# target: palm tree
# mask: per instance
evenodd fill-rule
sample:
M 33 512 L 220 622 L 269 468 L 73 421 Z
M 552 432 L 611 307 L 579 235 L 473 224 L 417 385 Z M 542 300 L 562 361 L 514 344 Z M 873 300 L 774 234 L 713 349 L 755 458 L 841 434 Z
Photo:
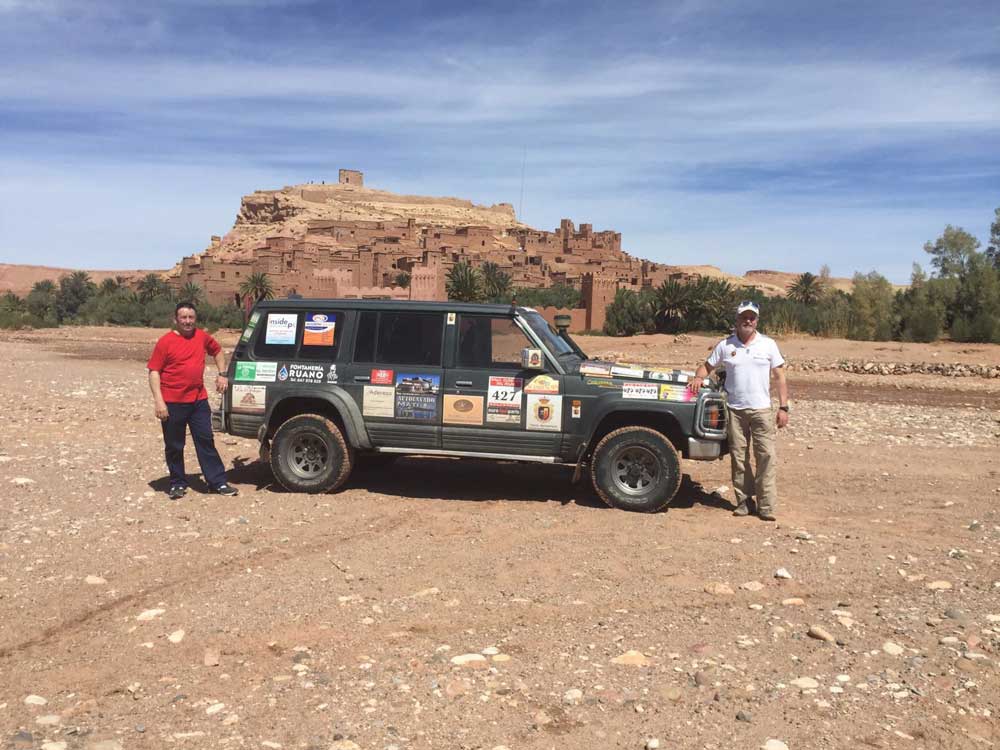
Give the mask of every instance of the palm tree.
M 400 271 L 395 277 L 393 283 L 397 286 L 404 288 L 409 288 L 412 278 L 410 272 L 404 271 Z
M 813 305 L 819 302 L 822 298 L 825 292 L 825 286 L 821 277 L 815 275 L 809 272 L 805 272 L 798 277 L 794 282 L 787 287 L 787 297 L 792 301 L 807 305 Z
M 244 298 L 249 297 L 254 300 L 255 304 L 263 300 L 274 298 L 274 291 L 273 284 L 265 272 L 252 272 L 239 287 L 239 294 Z
M 447 295 L 450 300 L 470 302 L 479 302 L 483 300 L 484 296 L 482 280 L 479 273 L 466 262 L 462 261 L 454 265 L 447 273 L 446 284 Z
M 145 303 L 150 301 L 160 296 L 167 296 L 169 293 L 169 287 L 163 279 L 158 274 L 150 273 L 143 277 L 138 284 L 137 289 L 140 300 Z
M 656 319 L 659 329 L 667 331 L 680 331 L 690 308 L 692 296 L 692 285 L 674 280 L 666 280 L 655 290 L 656 300 Z
M 104 279 L 101 283 L 98 289 L 99 296 L 106 297 L 111 296 L 118 292 L 122 288 L 122 284 L 118 279 L 109 277 Z
M 49 279 L 45 279 L 34 283 L 31 292 L 37 292 L 40 294 L 54 294 L 56 290 L 56 283 Z
M 500 269 L 496 263 L 487 261 L 481 265 L 481 273 L 483 281 L 483 288 L 484 296 L 488 299 L 495 302 L 499 302 L 510 294 L 512 283 L 510 275 Z
M 180 299 L 196 304 L 202 301 L 203 295 L 202 289 L 197 283 L 188 281 L 182 286 L 179 293 Z
M 25 303 L 20 297 L 11 291 L 7 291 L 0 299 L 0 310 L 8 312 L 22 312 L 25 308 Z

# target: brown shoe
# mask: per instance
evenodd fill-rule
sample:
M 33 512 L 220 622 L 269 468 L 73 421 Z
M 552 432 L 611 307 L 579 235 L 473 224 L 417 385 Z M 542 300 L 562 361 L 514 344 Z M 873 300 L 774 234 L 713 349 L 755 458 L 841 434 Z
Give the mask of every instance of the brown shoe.
M 748 505 L 745 501 L 737 505 L 737 507 L 733 510 L 732 515 L 741 517 L 747 516 L 751 513 Z
M 776 517 L 771 511 L 759 510 L 758 515 L 759 519 L 763 521 L 772 522 L 776 521 Z

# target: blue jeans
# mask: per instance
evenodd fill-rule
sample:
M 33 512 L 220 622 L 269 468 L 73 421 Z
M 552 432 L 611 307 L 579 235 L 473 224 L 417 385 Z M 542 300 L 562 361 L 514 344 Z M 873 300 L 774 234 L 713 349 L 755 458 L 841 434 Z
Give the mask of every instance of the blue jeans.
M 187 429 L 189 425 L 194 442 L 196 453 L 205 481 L 213 490 L 226 483 L 226 477 L 224 465 L 214 445 L 211 423 L 211 413 L 207 398 L 190 403 L 167 403 L 169 418 L 161 422 L 165 446 L 165 457 L 170 476 L 170 486 L 187 486 L 184 464 L 184 449 Z

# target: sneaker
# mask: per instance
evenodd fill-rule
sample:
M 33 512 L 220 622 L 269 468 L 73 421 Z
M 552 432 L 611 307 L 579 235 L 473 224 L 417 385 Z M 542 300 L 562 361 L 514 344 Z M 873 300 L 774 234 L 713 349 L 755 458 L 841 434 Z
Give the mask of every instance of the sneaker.
M 223 483 L 214 489 L 213 492 L 216 494 L 227 496 L 233 496 L 238 495 L 238 490 L 227 483 Z
M 173 500 L 180 499 L 185 495 L 187 491 L 187 487 L 182 485 L 174 485 L 176 486 L 171 486 L 168 492 L 168 497 Z
M 747 516 L 751 513 L 748 505 L 746 502 L 740 502 L 732 513 L 735 516 Z

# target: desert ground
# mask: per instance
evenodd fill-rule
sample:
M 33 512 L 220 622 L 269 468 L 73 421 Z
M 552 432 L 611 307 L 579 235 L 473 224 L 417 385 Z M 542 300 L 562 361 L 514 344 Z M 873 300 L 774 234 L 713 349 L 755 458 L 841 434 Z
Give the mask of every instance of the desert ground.
M 0 372 L 0 747 L 25 749 L 270 748 L 337 750 L 620 748 L 991 748 L 1000 740 L 1000 378 L 861 374 L 837 370 L 837 362 L 1000 364 L 1000 346 L 886 344 L 791 338 L 778 340 L 790 362 L 791 424 L 779 437 L 779 523 L 732 517 L 728 462 L 684 462 L 685 482 L 667 511 L 647 516 L 609 509 L 566 467 L 423 458 L 400 459 L 389 471 L 360 465 L 343 491 L 321 496 L 290 494 L 275 485 L 252 440 L 216 437 L 239 497 L 214 497 L 199 482 L 181 502 L 167 500 L 161 437 L 146 384 L 144 362 L 159 331 L 100 327 L 0 333 L 6 366 Z M 714 340 L 708 337 L 641 336 L 632 339 L 580 338 L 585 351 L 692 369 Z M 189 445 L 188 473 L 198 469 Z M 219 336 L 231 348 L 235 332 Z

